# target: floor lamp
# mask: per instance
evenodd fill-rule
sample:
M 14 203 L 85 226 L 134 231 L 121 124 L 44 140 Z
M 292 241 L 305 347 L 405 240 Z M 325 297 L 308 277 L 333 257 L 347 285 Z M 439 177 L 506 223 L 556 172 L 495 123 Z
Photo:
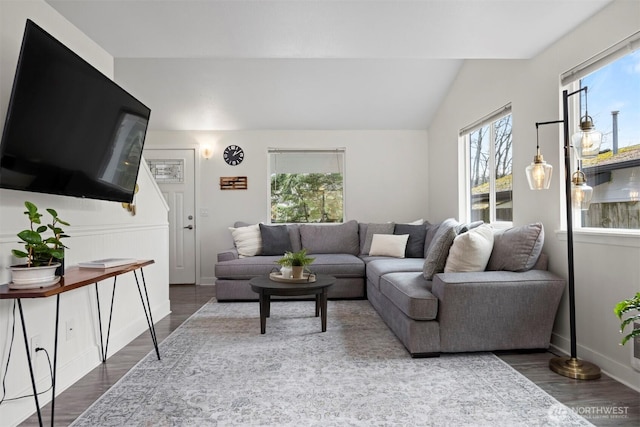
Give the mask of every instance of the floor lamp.
M 578 170 L 571 175 L 571 148 L 574 147 L 579 163 L 583 159 L 596 157 L 599 153 L 602 134 L 594 129 L 592 118 L 588 115 L 586 98 L 587 86 L 573 92 L 563 91 L 563 120 L 536 123 L 537 152 L 532 163 L 525 169 L 530 188 L 534 190 L 548 189 L 550 185 L 552 166 L 545 162 L 539 148 L 538 135 L 538 127 L 543 125 L 563 123 L 563 129 L 565 180 L 565 189 L 567 233 L 568 277 L 570 320 L 571 357 L 553 357 L 548 364 L 551 370 L 561 375 L 576 379 L 596 379 L 600 377 L 600 368 L 594 364 L 577 359 L 576 346 L 575 285 L 573 242 L 572 208 L 587 210 L 594 190 L 587 185 L 585 176 L 578 166 Z M 580 124 L 581 130 L 569 138 L 569 128 L 568 97 L 580 93 L 585 91 L 585 116 L 581 117 Z

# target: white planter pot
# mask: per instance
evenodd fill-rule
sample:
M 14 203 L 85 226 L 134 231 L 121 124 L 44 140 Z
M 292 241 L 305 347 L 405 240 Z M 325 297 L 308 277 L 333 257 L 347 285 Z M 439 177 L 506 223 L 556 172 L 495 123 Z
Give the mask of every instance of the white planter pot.
M 33 267 L 26 267 L 26 264 L 24 265 L 11 266 L 12 280 L 8 285 L 10 289 L 35 289 L 50 286 L 56 283 L 60 280 L 60 277 L 55 275 L 56 268 L 60 266 L 60 262 L 45 266 Z

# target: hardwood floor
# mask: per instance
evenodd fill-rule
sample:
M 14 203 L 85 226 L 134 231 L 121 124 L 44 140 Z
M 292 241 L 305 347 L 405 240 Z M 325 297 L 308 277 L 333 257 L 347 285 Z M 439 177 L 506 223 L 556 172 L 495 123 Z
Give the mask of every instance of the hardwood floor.
M 497 355 L 503 360 L 555 398 L 583 416 L 595 426 L 640 426 L 640 394 L 620 383 L 604 375 L 599 380 L 585 381 L 574 380 L 557 375 L 548 369 L 548 362 L 554 355 L 548 352 L 536 353 L 523 353 L 505 352 Z M 106 364 L 100 365 L 56 398 L 55 425 L 60 426 L 68 425 L 114 384 L 145 355 L 152 349 L 149 333 L 145 332 L 117 353 L 111 356 Z M 162 341 L 166 337 L 204 304 L 215 295 L 215 286 L 174 285 L 170 287 L 171 314 L 158 322 L 155 327 L 158 340 Z M 43 411 L 43 423 L 50 426 L 50 408 L 48 404 Z M 38 418 L 34 415 L 24 422 L 22 426 L 38 426 Z

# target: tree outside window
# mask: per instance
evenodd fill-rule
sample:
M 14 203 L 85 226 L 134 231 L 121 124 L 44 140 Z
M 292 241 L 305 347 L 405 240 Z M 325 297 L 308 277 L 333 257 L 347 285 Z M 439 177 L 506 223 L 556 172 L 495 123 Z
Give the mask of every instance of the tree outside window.
M 344 150 L 270 150 L 270 213 L 271 223 L 318 223 L 343 222 L 344 216 Z
M 487 223 L 498 221 L 512 221 L 512 115 L 508 114 L 472 131 L 468 135 L 469 168 L 470 221 L 482 220 Z

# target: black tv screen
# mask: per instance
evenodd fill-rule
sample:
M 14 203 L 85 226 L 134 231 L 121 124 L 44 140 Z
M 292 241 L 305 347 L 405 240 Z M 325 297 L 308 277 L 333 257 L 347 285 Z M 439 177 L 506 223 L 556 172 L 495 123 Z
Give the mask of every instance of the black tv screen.
M 10 189 L 131 203 L 134 193 L 150 112 L 147 107 L 33 22 L 27 20 L 0 147 L 0 187 Z

